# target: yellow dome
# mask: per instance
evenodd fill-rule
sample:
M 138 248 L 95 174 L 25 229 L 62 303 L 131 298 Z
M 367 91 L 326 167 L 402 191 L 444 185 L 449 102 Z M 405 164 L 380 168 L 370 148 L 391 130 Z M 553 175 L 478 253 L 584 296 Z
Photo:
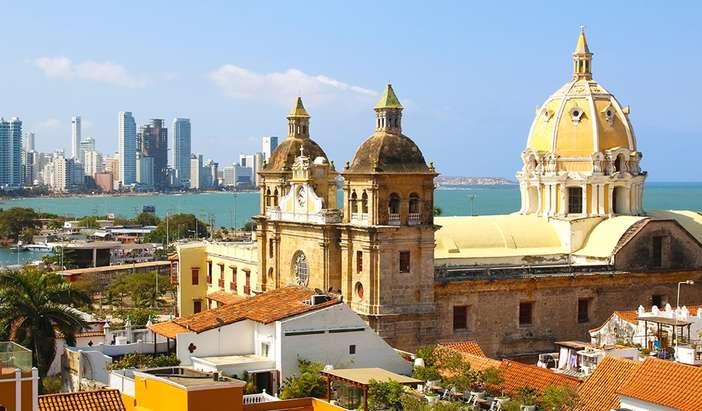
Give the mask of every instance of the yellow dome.
M 576 49 L 573 54 L 574 68 L 573 78 L 547 99 L 545 103 L 537 109 L 529 134 L 527 150 L 547 152 L 563 157 L 591 157 L 594 153 L 616 148 L 626 148 L 632 152 L 636 151 L 636 143 L 633 129 L 628 118 L 629 108 L 621 106 L 614 96 L 592 79 L 591 70 L 592 55 L 587 45 L 584 33 L 581 32 Z

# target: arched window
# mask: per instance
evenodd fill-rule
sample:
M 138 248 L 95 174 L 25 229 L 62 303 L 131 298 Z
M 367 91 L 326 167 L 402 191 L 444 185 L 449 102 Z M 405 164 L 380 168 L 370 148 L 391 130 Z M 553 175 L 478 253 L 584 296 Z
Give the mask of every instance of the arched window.
M 277 188 L 276 188 L 273 193 L 273 206 L 278 206 L 278 192 Z
M 357 195 L 355 191 L 355 189 L 351 194 L 350 203 L 351 201 L 351 212 L 354 214 L 358 213 L 358 210 Z
M 618 155 L 614 163 L 614 166 L 615 172 L 620 172 L 624 170 L 625 160 L 623 155 L 621 154 L 619 155 Z
M 270 267 L 268 270 L 268 276 L 269 280 L 272 280 L 273 279 L 273 275 L 274 271 L 273 272 L 273 267 Z
M 361 201 L 361 211 L 363 214 L 367 214 L 368 212 L 368 195 L 365 190 L 364 190 L 362 194 Z
M 389 201 L 389 211 L 387 211 L 391 214 L 399 214 L 400 212 L 400 198 L 398 194 L 394 193 L 393 192 L 390 196 Z
M 265 200 L 266 206 L 271 206 L 271 193 L 270 188 L 268 188 L 266 189 Z
M 308 265 L 305 254 L 301 251 L 298 251 L 293 259 L 293 272 L 295 279 L 296 284 L 306 287 L 308 285 L 309 277 L 308 269 Z
M 411 193 L 409 197 L 409 213 L 418 213 L 420 212 L 419 205 L 420 201 L 419 196 L 417 193 Z

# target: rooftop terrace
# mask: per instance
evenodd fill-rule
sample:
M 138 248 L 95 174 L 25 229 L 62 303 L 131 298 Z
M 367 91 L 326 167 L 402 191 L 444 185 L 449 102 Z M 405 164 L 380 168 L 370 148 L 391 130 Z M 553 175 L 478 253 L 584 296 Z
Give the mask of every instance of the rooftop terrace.
M 22 372 L 30 371 L 32 368 L 32 352 L 26 348 L 13 342 L 0 342 L 0 374 L 14 373 L 18 367 Z

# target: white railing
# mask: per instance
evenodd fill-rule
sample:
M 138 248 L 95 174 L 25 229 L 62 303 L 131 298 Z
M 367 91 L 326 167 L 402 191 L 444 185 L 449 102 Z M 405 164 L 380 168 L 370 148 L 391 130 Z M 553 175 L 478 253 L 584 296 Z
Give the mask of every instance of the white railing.
M 118 390 L 122 393 L 131 397 L 135 397 L 135 386 L 134 379 L 126 375 L 132 372 L 128 370 L 115 370 L 110 373 L 109 378 L 109 386 Z
M 270 395 L 266 393 L 264 388 L 263 393 L 252 394 L 248 394 L 243 396 L 243 402 L 246 406 L 246 404 L 253 404 L 269 402 L 275 401 L 279 401 L 279 398 Z
M 400 214 L 398 213 L 390 213 L 389 215 L 388 224 L 390 225 L 399 226 L 400 224 Z
M 409 213 L 408 220 L 408 224 L 411 225 L 417 225 L 421 223 L 421 213 L 417 212 L 418 213 Z
M 322 210 L 317 213 L 303 213 L 285 212 L 276 207 L 267 207 L 266 216 L 271 220 L 300 222 L 305 223 L 315 223 L 324 224 L 337 223 L 341 222 L 342 218 L 341 210 Z

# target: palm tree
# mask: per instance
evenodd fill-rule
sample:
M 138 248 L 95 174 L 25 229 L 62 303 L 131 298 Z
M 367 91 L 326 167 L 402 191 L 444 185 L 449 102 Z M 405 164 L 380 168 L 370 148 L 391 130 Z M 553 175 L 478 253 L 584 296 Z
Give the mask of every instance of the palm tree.
M 40 377 L 45 377 L 56 354 L 55 343 L 58 333 L 62 334 L 68 345 L 75 345 L 75 334 L 88 325 L 71 306 L 80 306 L 90 303 L 90 298 L 86 293 L 75 288 L 57 274 L 29 269 L 0 273 L 0 337 L 8 338 L 32 350 L 33 356 L 33 365 L 38 368 Z

